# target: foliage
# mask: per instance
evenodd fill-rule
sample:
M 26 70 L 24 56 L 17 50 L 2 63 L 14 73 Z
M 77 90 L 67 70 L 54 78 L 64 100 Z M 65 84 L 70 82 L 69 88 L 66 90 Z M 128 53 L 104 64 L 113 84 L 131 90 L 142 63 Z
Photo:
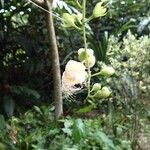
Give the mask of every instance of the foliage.
M 4 101 L 4 95 L 10 95 L 10 91 L 9 87 L 14 86 L 24 86 L 36 91 L 41 94 L 41 98 L 36 100 L 37 103 L 50 101 L 49 100 L 53 91 L 51 89 L 52 85 L 51 72 L 51 60 L 49 59 L 48 46 L 49 45 L 46 34 L 46 25 L 44 19 L 44 12 L 38 8 L 25 1 L 12 1 L 6 2 L 2 0 L 0 2 L 1 6 L 0 13 L 0 47 L 1 51 L 0 56 L 0 91 L 1 99 L 0 97 L 1 108 Z M 86 26 L 87 32 L 88 45 L 94 50 L 97 60 L 102 61 L 108 61 L 106 53 L 108 45 L 108 36 L 103 36 L 105 30 L 108 34 L 112 34 L 121 33 L 128 30 L 129 28 L 136 33 L 135 27 L 137 29 L 139 23 L 146 19 L 148 20 L 149 12 L 148 6 L 150 0 L 144 0 L 140 1 L 136 0 L 134 2 L 129 0 L 123 1 L 115 0 L 117 1 L 110 1 L 107 6 L 108 10 L 107 15 L 100 19 L 96 18 L 90 22 L 90 26 Z M 62 21 L 61 16 L 63 12 L 79 14 L 80 8 L 76 1 L 71 1 L 65 0 L 54 3 L 54 15 L 57 38 L 58 42 L 58 46 L 60 50 L 60 55 L 61 67 L 63 68 L 67 58 L 71 56 L 81 47 L 83 47 L 81 42 L 82 38 L 79 32 L 75 30 L 73 30 L 70 32 L 65 29 L 60 25 Z M 94 7 L 98 1 L 89 1 L 88 3 L 87 14 L 90 16 Z M 31 97 L 29 101 L 29 99 L 25 96 L 20 98 L 23 100 L 22 105 L 32 105 L 35 101 Z M 149 30 L 148 24 L 149 20 L 145 26 L 142 31 L 147 34 Z M 14 98 L 15 103 L 19 101 Z M 64 57 L 67 55 L 66 59 Z M 80 3 L 81 1 L 77 1 Z M 134 19 L 135 21 L 131 21 Z
M 0 25 L 0 46 L 1 50 L 0 57 L 0 94 L 1 98 L 0 102 L 1 112 L 5 113 L 7 114 L 4 107 L 5 103 L 5 98 L 10 99 L 11 103 L 14 107 L 15 111 L 19 108 L 15 106 L 23 107 L 24 106 L 29 107 L 35 103 L 48 102 L 51 96 L 52 90 L 50 90 L 52 85 L 51 78 L 51 62 L 49 57 L 48 48 L 49 45 L 46 34 L 46 25 L 44 19 L 44 12 L 43 12 L 25 1 L 11 1 L 7 3 L 4 2 L 3 8 L 0 11 L 0 16 L 1 20 Z M 39 92 L 41 96 L 39 99 Z
M 46 102 L 51 103 L 51 95 L 53 92 L 51 89 L 53 82 L 51 78 L 51 62 L 48 51 L 49 44 L 47 38 L 46 24 L 44 20 L 44 11 L 25 1 L 11 1 L 7 2 L 0 0 L 1 7 L 0 12 L 0 47 L 1 51 L 0 56 L 0 113 L 7 114 L 10 118 L 7 120 L 0 114 L 0 149 L 4 150 L 19 149 L 33 149 L 37 150 L 46 149 L 55 150 L 100 149 L 113 150 L 111 149 L 121 150 L 142 149 L 143 145 L 148 146 L 150 142 L 145 143 L 149 137 L 150 125 L 149 127 L 150 114 L 149 107 L 150 85 L 149 73 L 150 75 L 149 62 L 150 55 L 149 50 L 150 45 L 149 34 L 149 0 L 114 0 L 101 2 L 97 0 L 92 1 L 88 1 L 87 13 L 85 17 L 85 22 L 81 19 L 82 9 L 80 5 L 81 0 L 72 1 L 68 0 L 63 1 L 61 0 L 55 3 L 53 16 L 55 20 L 55 27 L 56 31 L 62 71 L 67 60 L 77 60 L 77 55 L 73 55 L 83 46 L 82 39 L 82 23 L 86 23 L 85 27 L 87 36 L 87 46 L 93 49 L 95 57 L 98 62 L 95 67 L 90 70 L 96 73 L 90 83 L 90 95 L 95 96 L 93 102 L 97 105 L 97 109 L 89 100 L 90 105 L 80 105 L 87 91 L 83 91 L 77 98 L 73 97 L 75 103 L 79 103 L 78 108 L 73 106 L 72 103 L 66 102 L 65 114 L 76 115 L 63 118 L 56 123 L 53 114 L 54 107 L 42 105 Z M 71 22 L 74 27 L 78 27 L 78 31 L 70 27 L 67 31 L 62 24 L 64 18 L 61 17 L 63 13 L 68 13 L 72 17 Z M 110 95 L 107 88 L 102 87 L 110 84 L 112 92 L 107 101 L 98 101 L 97 97 L 99 94 L 96 90 L 104 91 Z M 102 67 L 103 62 L 114 67 L 116 72 L 112 78 L 104 78 L 111 75 L 112 69 L 108 68 L 102 71 Z M 86 51 L 80 58 L 87 67 L 88 65 Z M 101 9 L 100 14 L 94 6 L 99 2 L 97 6 Z M 35 106 L 31 109 L 34 104 L 43 104 L 39 107 Z M 31 108 L 23 114 L 23 110 Z M 93 120 L 86 117 L 94 116 Z M 106 77 L 101 78 L 102 72 Z M 15 111 L 18 117 L 13 116 Z M 94 77 L 98 74 L 98 78 Z M 96 16 L 92 21 L 93 16 Z M 127 34 L 128 28 L 130 30 Z M 103 16 L 99 18 L 96 17 Z
M 119 42 L 117 38 L 113 37 L 110 38 L 109 49 L 108 51 L 109 59 L 111 63 L 117 71 L 116 75 L 116 79 L 117 78 L 121 80 L 115 80 L 116 85 L 115 87 L 119 90 L 120 88 L 120 91 L 123 87 L 121 88 L 121 84 L 124 84 L 124 89 L 125 89 L 126 93 L 129 97 L 133 97 L 136 98 L 143 95 L 148 98 L 150 93 L 149 94 L 150 86 L 149 88 L 150 80 L 149 75 L 150 71 L 149 66 L 149 59 L 150 55 L 149 51 L 150 43 L 149 36 L 143 36 L 138 38 L 135 36 L 129 31 L 125 37 L 124 36 L 123 41 Z M 122 83 L 118 83 L 121 81 L 122 79 Z
M 141 21 L 142 21 L 147 18 L 147 20 L 150 12 L 149 9 L 149 5 L 148 5 L 150 1 L 148 0 L 141 0 L 143 1 L 137 0 L 134 1 L 130 0 L 125 0 L 127 1 L 121 0 L 116 0 L 114 1 L 108 1 L 108 15 L 104 18 L 101 19 L 103 20 L 96 20 L 96 21 L 93 25 L 92 29 L 94 29 L 95 37 L 99 38 L 101 32 L 101 35 L 103 31 L 108 31 L 109 33 L 118 34 L 122 34 L 124 31 L 125 33 L 130 29 L 136 33 L 137 33 L 138 26 L 140 25 Z M 144 32 L 148 34 L 149 33 L 149 29 L 147 25 L 143 28 L 142 33 L 144 33 Z M 91 3 L 91 7 L 92 6 L 98 1 L 94 1 Z M 96 25 L 99 24 L 98 26 Z M 97 31 L 97 35 L 96 33 Z M 96 28 L 93 28 L 94 27 Z
M 117 0 L 113 1 L 104 1 L 107 3 L 106 7 L 108 8 L 107 15 L 104 17 L 97 18 L 91 21 L 89 24 L 90 27 L 87 27 L 88 33 L 87 37 L 89 46 L 95 51 L 96 56 L 97 60 L 101 61 L 108 62 L 108 59 L 106 54 L 108 45 L 108 36 L 112 34 L 118 35 L 122 35 L 119 37 L 122 38 L 127 32 L 130 29 L 132 32 L 137 33 L 140 35 L 147 34 L 149 33 L 149 4 L 149 0 L 143 0 L 141 1 L 137 0 L 133 1 L 129 0 L 124 1 Z M 80 34 L 78 33 L 74 30 L 73 31 L 72 29 L 71 34 L 67 31 L 65 33 L 70 40 L 70 43 L 67 42 L 66 45 L 68 50 L 72 49 L 73 52 L 81 47 L 83 47 L 81 43 L 79 42 L 83 39 L 80 38 Z M 97 0 L 93 1 L 89 1 L 88 3 L 87 12 L 87 16 L 91 14 L 97 2 L 100 2 Z M 80 6 L 79 8 L 78 6 L 77 1 L 70 1 L 66 0 L 67 5 L 75 8 L 81 10 Z M 71 12 L 74 13 L 78 14 L 80 12 L 78 11 Z M 139 33 L 139 28 L 142 29 Z M 80 0 L 78 2 L 82 2 Z M 146 24 L 144 23 L 147 22 Z
M 6 149 L 29 149 L 51 149 L 55 150 L 76 149 L 74 150 L 81 149 L 79 150 L 86 149 L 98 149 L 96 150 L 102 149 L 111 150 L 115 149 L 119 150 L 123 148 L 129 150 L 131 149 L 130 142 L 126 140 L 126 137 L 122 131 L 118 137 L 112 134 L 108 133 L 108 131 L 103 128 L 102 124 L 105 124 L 101 118 L 89 119 L 73 118 L 67 117 L 61 120 L 57 123 L 55 123 L 53 113 L 53 107 L 49 107 L 43 106 L 40 107 L 34 106 L 34 108 L 26 113 L 21 115 L 20 118 L 13 117 L 9 120 L 9 124 L 5 127 L 7 134 L 4 139 L 0 139 L 1 143 L 5 145 Z
M 124 40 L 119 42 L 119 39 L 113 36 L 110 37 L 109 42 L 108 51 L 109 61 L 116 71 L 116 75 L 114 76 L 113 80 L 109 80 L 107 81 L 111 86 L 113 90 L 113 96 L 112 100 L 114 104 L 113 108 L 110 109 L 115 109 L 122 112 L 123 114 L 131 117 L 130 123 L 132 124 L 130 136 L 132 142 L 134 141 L 135 143 L 138 133 L 141 132 L 141 128 L 137 127 L 140 123 L 140 118 L 144 118 L 141 120 L 148 120 L 146 119 L 149 113 L 149 101 L 150 91 L 149 86 L 150 82 L 149 73 L 150 75 L 149 63 L 149 59 L 150 55 L 149 51 L 150 43 L 149 36 L 147 35 L 139 37 L 139 38 L 131 33 L 131 31 L 128 31 L 127 35 L 122 39 Z
M 107 4 L 108 11 L 106 16 L 99 19 L 92 20 L 90 23 L 91 31 L 92 34 L 88 37 L 90 39 L 89 44 L 91 47 L 95 52 L 98 61 L 103 61 L 107 63 L 108 63 L 108 57 L 106 53 L 108 49 L 108 37 L 109 35 L 113 35 L 117 36 L 120 35 L 120 39 L 122 39 L 129 29 L 134 33 L 138 33 L 138 35 L 150 34 L 149 33 L 149 29 L 150 31 L 149 24 L 149 17 L 150 13 L 149 6 L 150 1 L 148 0 L 134 0 L 136 1 L 128 0 L 112 0 L 108 1 L 106 0 Z M 100 1 L 97 0 L 89 2 L 88 13 L 90 13 L 97 2 L 99 2 Z

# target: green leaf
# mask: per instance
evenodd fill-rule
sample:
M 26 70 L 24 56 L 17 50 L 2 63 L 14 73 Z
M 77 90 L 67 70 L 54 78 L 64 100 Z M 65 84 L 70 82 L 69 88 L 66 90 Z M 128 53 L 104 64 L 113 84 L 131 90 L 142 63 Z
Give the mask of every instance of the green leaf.
M 5 130 L 6 124 L 5 120 L 3 116 L 4 115 L 0 115 L 0 138 L 2 135 L 3 137 L 6 132 L 6 128 Z
M 72 137 L 75 143 L 77 143 L 82 139 L 85 134 L 85 127 L 83 121 L 81 119 L 77 119 L 77 121 L 76 119 L 73 125 Z
M 38 113 L 42 114 L 42 112 L 40 108 L 36 106 L 34 106 L 34 108 Z
M 87 106 L 86 106 L 78 110 L 77 113 L 85 113 L 89 112 L 94 108 L 96 107 L 93 105 L 89 105 Z
M 72 133 L 71 126 L 73 125 L 73 121 L 71 120 L 67 120 L 69 119 L 65 120 L 64 124 L 64 128 L 62 128 L 63 132 L 69 135 L 70 137 Z
M 105 147 L 105 149 L 109 150 L 115 149 L 115 147 L 112 140 L 108 138 L 108 136 L 103 132 L 99 131 L 95 133 L 98 141 L 102 141 L 103 147 Z M 111 148 L 112 149 L 110 149 L 110 148 Z

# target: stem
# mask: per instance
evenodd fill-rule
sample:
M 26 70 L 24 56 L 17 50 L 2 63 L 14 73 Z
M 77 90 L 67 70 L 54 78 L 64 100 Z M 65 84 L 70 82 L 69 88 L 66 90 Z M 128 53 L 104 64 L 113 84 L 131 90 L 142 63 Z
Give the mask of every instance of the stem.
M 87 99 L 90 95 L 90 87 L 91 73 L 89 65 L 88 57 L 87 52 L 87 48 L 86 33 L 86 25 L 85 27 L 86 23 L 86 0 L 83 0 L 83 7 L 82 5 L 83 9 L 83 18 L 82 23 L 83 27 L 82 25 L 83 33 L 84 46 L 86 54 L 87 66 L 87 68 L 88 72 L 87 70 L 88 74 L 87 85 L 88 92 Z
M 57 119 L 63 115 L 63 105 L 62 98 L 61 81 L 60 69 L 59 56 L 57 44 L 56 38 L 54 25 L 53 21 L 52 12 L 52 2 L 48 0 L 45 0 L 46 5 L 47 9 L 50 13 L 46 13 L 46 19 L 49 41 L 51 45 L 50 50 L 51 57 L 52 63 L 53 75 L 54 91 L 55 108 L 55 115 L 56 119 Z
M 102 74 L 99 72 L 98 73 L 92 74 L 91 77 L 97 76 Z

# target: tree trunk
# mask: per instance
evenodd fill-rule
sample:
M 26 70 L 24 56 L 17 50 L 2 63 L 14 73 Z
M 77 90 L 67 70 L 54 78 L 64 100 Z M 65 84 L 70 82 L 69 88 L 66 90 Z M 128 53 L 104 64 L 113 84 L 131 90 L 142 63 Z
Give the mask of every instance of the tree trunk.
M 53 20 L 52 13 L 52 1 L 48 0 L 45 0 L 46 8 L 50 13 L 46 13 L 46 19 L 48 34 L 50 45 L 49 53 L 50 53 L 52 61 L 53 77 L 54 90 L 53 97 L 55 101 L 55 116 L 57 120 L 59 117 L 63 115 L 63 105 L 62 98 L 61 81 L 60 67 L 59 56 L 58 49 L 57 45 L 55 32 Z

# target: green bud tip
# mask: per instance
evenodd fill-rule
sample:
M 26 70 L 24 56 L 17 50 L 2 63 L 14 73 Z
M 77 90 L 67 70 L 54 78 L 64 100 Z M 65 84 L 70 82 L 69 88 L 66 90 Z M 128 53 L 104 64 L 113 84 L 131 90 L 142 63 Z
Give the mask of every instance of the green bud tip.
M 104 3 L 100 2 L 98 3 L 97 3 L 93 10 L 93 15 L 91 15 L 95 18 L 105 16 L 106 14 L 107 9 L 103 6 L 101 5 Z
M 99 83 L 95 83 L 93 86 L 92 90 L 90 91 L 97 91 L 101 89 L 101 84 Z
M 109 77 L 115 73 L 115 71 L 113 67 L 105 66 L 104 66 L 100 72 L 100 75 L 107 77 Z

